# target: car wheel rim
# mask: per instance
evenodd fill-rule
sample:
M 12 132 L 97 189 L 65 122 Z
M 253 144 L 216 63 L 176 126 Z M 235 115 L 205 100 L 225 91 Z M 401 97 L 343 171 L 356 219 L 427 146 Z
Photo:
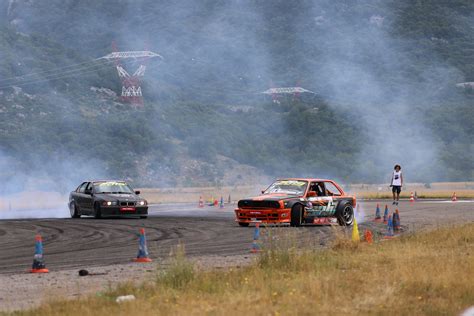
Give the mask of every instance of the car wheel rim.
M 344 208 L 343 215 L 344 222 L 347 224 L 350 224 L 352 221 L 352 214 L 351 207 L 348 206 Z
M 71 216 L 74 216 L 75 214 L 75 205 L 73 204 L 71 204 L 70 211 Z

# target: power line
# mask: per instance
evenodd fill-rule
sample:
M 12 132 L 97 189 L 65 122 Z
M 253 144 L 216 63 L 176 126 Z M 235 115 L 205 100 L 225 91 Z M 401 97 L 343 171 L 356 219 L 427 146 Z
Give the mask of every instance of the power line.
M 26 77 L 34 76 L 43 74 L 48 73 L 61 72 L 65 69 L 72 68 L 82 65 L 86 65 L 91 63 L 95 61 L 99 61 L 99 59 L 94 59 L 94 60 L 86 62 L 75 64 L 70 65 L 62 67 L 58 67 L 53 69 L 41 71 L 40 72 L 32 73 L 27 74 L 8 78 L 1 79 L 0 82 L 16 80 L 22 80 Z
M 86 71 L 82 70 L 78 70 L 67 72 L 60 74 L 58 74 L 47 76 L 41 79 L 27 81 L 23 82 L 19 82 L 7 85 L 1 86 L 0 85 L 0 90 L 16 86 L 22 86 L 34 84 L 48 81 L 52 81 L 56 80 L 73 76 L 81 75 L 91 73 L 97 72 L 98 68 L 104 68 L 109 64 L 105 64 L 101 66 L 96 66 L 97 68 L 95 69 L 90 70 Z M 92 67 L 87 67 L 90 68 Z

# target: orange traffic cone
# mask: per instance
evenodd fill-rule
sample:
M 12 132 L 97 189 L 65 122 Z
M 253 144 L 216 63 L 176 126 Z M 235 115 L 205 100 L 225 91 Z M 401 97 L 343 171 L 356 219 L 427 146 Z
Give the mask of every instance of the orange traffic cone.
M 371 231 L 367 229 L 366 229 L 364 233 L 365 241 L 370 244 L 373 242 L 373 235 Z
M 451 202 L 456 202 L 457 200 L 456 192 L 454 192 L 451 199 L 453 201 Z
M 146 240 L 145 229 L 141 227 L 139 235 L 139 248 L 137 256 L 133 261 L 138 262 L 144 263 L 153 261 L 149 257 Z
M 32 269 L 29 271 L 32 273 L 48 273 L 49 271 L 46 267 L 43 258 L 43 251 L 42 238 L 40 235 L 36 235 L 35 238 L 35 251 L 34 260 L 32 265 Z
M 415 201 L 414 197 L 414 193 L 412 191 L 410 197 L 410 202 L 414 202 Z
M 199 199 L 199 207 L 202 208 L 204 207 L 204 202 L 202 196 L 200 196 Z

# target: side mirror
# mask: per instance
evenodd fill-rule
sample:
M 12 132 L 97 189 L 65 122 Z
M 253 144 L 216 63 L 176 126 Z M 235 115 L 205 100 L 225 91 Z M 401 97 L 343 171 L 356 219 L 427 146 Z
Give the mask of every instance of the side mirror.
M 261 190 L 261 194 L 264 194 L 265 190 Z
M 140 194 L 140 191 L 136 190 L 138 191 L 135 191 L 135 194 L 138 195 Z
M 317 195 L 315 191 L 309 191 L 307 195 L 307 197 L 316 197 Z

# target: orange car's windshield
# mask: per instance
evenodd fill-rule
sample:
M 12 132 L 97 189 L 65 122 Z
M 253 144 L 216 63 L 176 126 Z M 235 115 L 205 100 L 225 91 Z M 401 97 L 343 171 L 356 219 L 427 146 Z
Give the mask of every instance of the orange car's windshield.
M 308 183 L 307 181 L 297 180 L 279 180 L 275 182 L 268 188 L 268 189 L 264 191 L 264 195 L 265 194 L 277 193 L 292 194 L 300 196 L 304 195 Z

